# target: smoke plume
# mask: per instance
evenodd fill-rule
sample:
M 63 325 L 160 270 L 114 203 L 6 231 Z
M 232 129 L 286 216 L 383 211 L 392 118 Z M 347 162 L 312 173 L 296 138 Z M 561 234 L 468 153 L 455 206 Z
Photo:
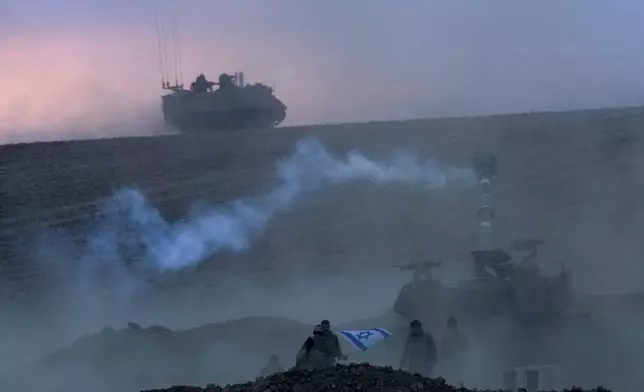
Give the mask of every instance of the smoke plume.
M 470 170 L 444 166 L 433 160 L 421 162 L 417 156 L 402 152 L 394 154 L 388 162 L 375 162 L 355 151 L 349 152 L 344 159 L 338 159 L 329 154 L 321 144 L 312 138 L 298 142 L 292 156 L 279 161 L 276 168 L 276 186 L 263 195 L 233 201 L 225 205 L 211 207 L 198 216 L 173 222 L 168 222 L 139 189 L 128 188 L 118 191 L 106 204 L 103 224 L 93 232 L 89 241 L 90 253 L 108 257 L 117 257 L 121 249 L 138 249 L 147 264 L 161 271 L 176 270 L 195 265 L 222 250 L 242 251 L 248 248 L 253 237 L 261 234 L 272 217 L 287 211 L 301 194 L 325 187 L 358 180 L 366 180 L 377 184 L 398 183 L 421 186 L 430 190 L 440 188 L 451 182 L 466 184 L 471 182 L 473 175 Z

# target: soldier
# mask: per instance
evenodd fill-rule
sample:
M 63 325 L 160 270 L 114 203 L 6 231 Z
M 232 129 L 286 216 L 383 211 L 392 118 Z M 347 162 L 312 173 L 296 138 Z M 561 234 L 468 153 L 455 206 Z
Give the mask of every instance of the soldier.
M 347 356 L 343 354 L 340 345 L 337 335 L 332 332 L 331 328 L 330 321 L 325 319 L 326 320 L 322 320 L 321 325 L 323 329 L 326 342 L 327 353 L 327 357 L 329 365 L 332 366 L 336 364 L 336 359 L 341 360 L 346 360 Z
M 200 74 L 192 84 L 191 82 L 191 87 L 192 91 L 199 93 L 202 93 L 211 90 L 215 83 L 207 80 L 204 74 Z
M 279 364 L 279 359 L 277 355 L 276 354 L 272 354 L 269 359 L 269 361 L 267 365 L 262 369 L 260 373 L 260 377 L 267 377 L 271 375 L 276 373 L 283 372 L 284 368 Z
M 234 77 L 228 74 L 224 73 L 220 74 L 220 75 L 218 80 L 220 89 L 221 88 L 225 88 L 229 86 L 234 86 Z
M 450 317 L 447 322 L 448 331 L 442 338 L 440 343 L 441 367 L 443 367 L 443 360 L 445 372 L 449 375 L 458 376 L 462 368 L 466 353 L 468 349 L 468 341 L 465 335 L 458 327 L 458 322 L 454 317 Z
M 417 373 L 427 377 L 430 377 L 437 360 L 437 352 L 435 342 L 431 333 L 425 333 L 419 320 L 413 320 L 410 324 L 410 333 L 407 338 L 400 362 L 400 368 L 405 369 L 412 373 Z
M 326 341 L 323 328 L 321 325 L 316 325 L 313 331 L 313 335 L 307 338 L 297 355 L 295 367 L 299 369 L 316 369 L 328 366 L 327 352 L 326 347 Z

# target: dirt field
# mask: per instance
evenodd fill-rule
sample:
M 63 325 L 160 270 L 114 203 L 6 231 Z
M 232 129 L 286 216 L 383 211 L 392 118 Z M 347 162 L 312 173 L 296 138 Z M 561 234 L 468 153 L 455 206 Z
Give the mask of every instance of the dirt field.
M 644 123 L 643 108 L 532 114 L 464 119 L 449 119 L 291 128 L 213 136 L 178 136 L 10 145 L 2 146 L 1 230 L 5 240 L 20 237 L 27 228 L 56 224 L 69 225 L 97 211 L 97 205 L 117 188 L 131 184 L 143 189 L 168 217 L 182 217 L 192 202 L 219 203 L 259 193 L 271 177 L 276 159 L 289 155 L 298 139 L 313 135 L 338 155 L 354 148 L 373 158 L 385 157 L 398 147 L 417 151 L 424 157 L 435 157 L 445 162 L 468 167 L 476 152 L 495 152 L 501 169 L 495 182 L 497 237 L 502 244 L 516 235 L 539 236 L 545 240 L 544 252 L 552 252 L 562 259 L 591 257 L 594 264 L 635 240 L 633 229 L 641 224 L 643 209 L 639 207 L 644 179 L 637 170 L 641 157 L 640 125 Z M 463 256 L 453 248 L 468 249 L 474 242 L 475 193 L 432 197 L 415 189 L 391 190 L 364 187 L 324 192 L 311 198 L 306 206 L 272 223 L 253 253 L 272 259 L 284 259 L 283 244 L 288 241 L 289 260 L 299 256 L 322 261 L 339 256 L 343 261 L 369 259 L 378 264 L 432 255 L 453 258 Z M 11 241 L 2 240 L 4 273 L 15 277 L 28 274 L 21 250 L 10 247 Z M 368 252 L 357 242 L 359 238 L 370 244 Z M 323 255 L 319 249 L 322 238 L 327 243 Z M 587 281 L 597 285 L 597 276 L 591 275 Z M 444 235 L 447 223 L 451 235 Z

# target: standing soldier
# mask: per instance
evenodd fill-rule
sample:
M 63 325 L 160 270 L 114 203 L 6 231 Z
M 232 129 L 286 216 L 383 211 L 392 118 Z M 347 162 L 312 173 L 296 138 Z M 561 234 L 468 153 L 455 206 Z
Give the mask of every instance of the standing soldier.
M 412 373 L 417 373 L 427 377 L 431 376 L 432 372 L 437 360 L 437 351 L 435 342 L 431 333 L 425 333 L 419 320 L 413 320 L 410 324 L 410 333 L 407 338 L 400 362 L 400 368 L 407 370 Z
M 442 338 L 440 343 L 441 365 L 442 369 L 444 361 L 444 369 L 448 376 L 459 377 L 468 347 L 468 341 L 465 335 L 458 327 L 458 322 L 454 317 L 450 317 L 447 322 L 448 331 Z
M 307 338 L 297 355 L 295 367 L 299 369 L 317 369 L 326 367 L 328 362 L 326 352 L 326 341 L 323 328 L 321 325 L 316 325 L 313 331 L 313 335 Z
M 321 321 L 321 325 L 323 329 L 326 343 L 326 351 L 328 363 L 329 366 L 334 366 L 336 363 L 336 359 L 341 360 L 346 360 L 347 356 L 343 354 L 340 345 L 337 335 L 332 332 L 331 328 L 330 321 L 325 319 Z

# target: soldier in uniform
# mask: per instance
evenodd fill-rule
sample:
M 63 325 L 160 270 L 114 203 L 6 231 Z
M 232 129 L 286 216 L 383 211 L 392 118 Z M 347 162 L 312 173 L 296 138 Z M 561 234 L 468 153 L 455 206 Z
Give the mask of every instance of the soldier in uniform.
M 458 327 L 458 322 L 454 317 L 450 317 L 447 322 L 448 331 L 442 338 L 440 342 L 441 368 L 444 368 L 447 377 L 451 376 L 458 377 L 462 368 L 466 353 L 468 349 L 468 341 L 465 335 Z
M 211 90 L 215 83 L 207 80 L 204 74 L 200 74 L 192 84 L 191 82 L 191 90 L 197 93 L 203 93 L 208 91 Z
M 340 345 L 337 335 L 332 332 L 331 328 L 330 321 L 325 319 L 319 324 L 322 326 L 326 343 L 326 349 L 327 359 L 329 366 L 333 366 L 336 364 L 336 360 L 346 360 L 347 356 L 343 354 Z
M 295 367 L 299 369 L 318 369 L 328 366 L 328 362 L 326 344 L 326 339 L 324 335 L 324 331 L 322 325 L 316 325 L 313 331 L 313 335 L 307 338 L 297 355 Z
M 272 354 L 269 359 L 269 361 L 267 365 L 262 369 L 260 373 L 260 377 L 267 377 L 271 375 L 277 373 L 282 372 L 284 371 L 283 367 L 279 364 L 279 359 L 277 355 L 276 354 Z
M 410 324 L 410 333 L 407 338 L 400 362 L 400 368 L 407 370 L 412 373 L 417 373 L 427 377 L 430 377 L 437 360 L 437 351 L 435 342 L 432 335 L 423 331 L 422 324 L 419 320 L 413 320 Z

